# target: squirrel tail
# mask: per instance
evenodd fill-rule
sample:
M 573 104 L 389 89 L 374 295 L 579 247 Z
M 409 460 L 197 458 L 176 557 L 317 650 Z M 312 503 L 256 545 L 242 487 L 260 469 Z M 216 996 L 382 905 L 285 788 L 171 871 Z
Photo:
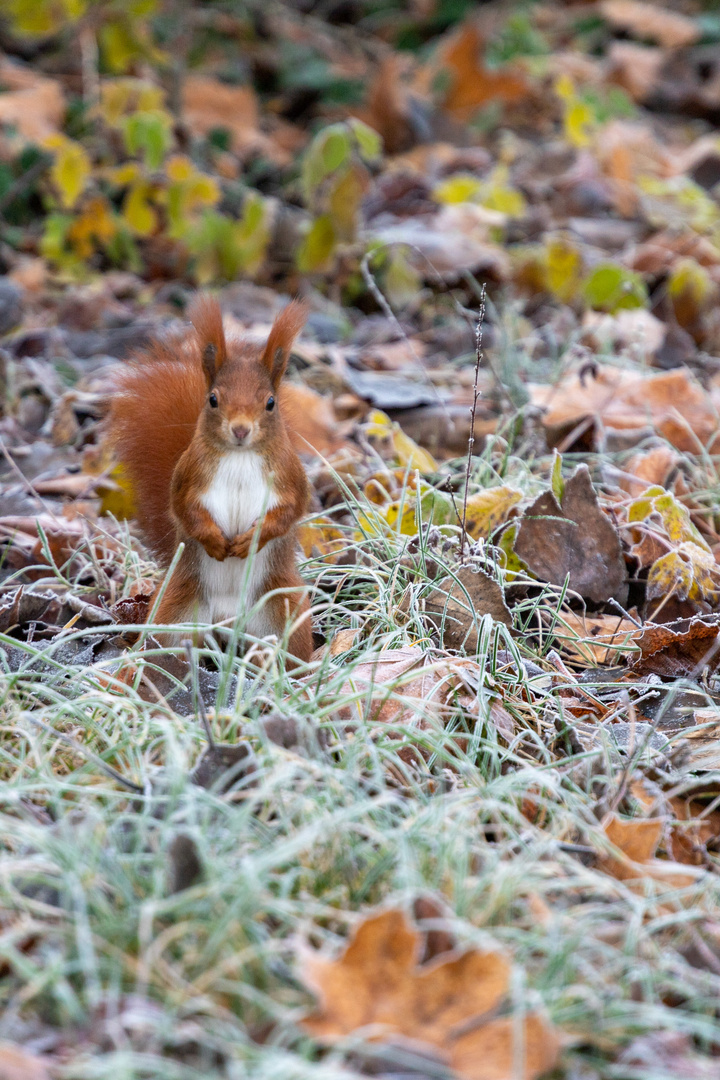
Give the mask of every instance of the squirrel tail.
M 148 351 L 129 363 L 121 373 L 111 406 L 109 420 L 109 439 L 132 487 L 138 522 L 151 549 L 165 566 L 171 561 L 176 545 L 175 527 L 171 513 L 170 498 L 172 475 L 179 459 L 190 443 L 204 402 L 206 382 L 197 348 L 179 338 L 176 342 L 156 343 Z

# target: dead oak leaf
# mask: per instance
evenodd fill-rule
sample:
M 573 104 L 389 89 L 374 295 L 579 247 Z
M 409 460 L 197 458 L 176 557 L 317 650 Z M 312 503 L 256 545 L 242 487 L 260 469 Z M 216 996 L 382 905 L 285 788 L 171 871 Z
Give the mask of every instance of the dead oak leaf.
M 302 980 L 319 998 L 318 1012 L 304 1020 L 304 1027 L 315 1037 L 331 1040 L 372 1025 L 383 1029 L 381 1037 L 410 1039 L 436 1047 L 459 1076 L 467 1080 L 502 1080 L 511 1073 L 518 1049 L 516 1038 L 520 1034 L 525 1058 L 518 1076 L 531 1080 L 555 1066 L 560 1044 L 554 1029 L 536 1012 L 525 1015 L 518 1033 L 515 1018 L 482 1018 L 502 1005 L 510 986 L 511 964 L 501 952 L 474 950 L 444 953 L 427 964 L 419 964 L 421 937 L 401 910 L 391 909 L 369 917 L 359 925 L 342 955 L 332 962 L 313 954 L 303 956 Z
M 599 603 L 614 598 L 623 604 L 627 594 L 626 573 L 619 537 L 608 517 L 600 509 L 587 467 L 583 465 L 566 481 L 561 505 L 550 491 L 543 493 L 526 512 L 522 520 L 514 547 L 516 553 L 540 580 L 562 586 L 569 574 L 569 587 L 586 599 Z

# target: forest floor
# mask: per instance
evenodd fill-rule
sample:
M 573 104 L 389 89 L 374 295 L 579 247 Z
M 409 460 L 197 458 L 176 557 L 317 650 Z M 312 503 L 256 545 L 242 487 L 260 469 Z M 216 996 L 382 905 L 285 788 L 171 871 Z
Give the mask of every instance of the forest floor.
M 0 545 L 0 1080 L 352 1080 L 715 1080 L 720 1071 L 720 17 L 716 3 L 528 3 L 509 5 L 327 3 L 79 5 L 12 4 L 0 27 Z M 290 296 L 303 295 L 311 315 L 293 350 L 286 392 L 314 494 L 301 534 L 300 569 L 313 597 L 314 659 L 289 671 L 283 641 L 244 638 L 245 617 L 215 633 L 231 647 L 164 649 L 146 627 L 160 573 L 132 522 L 133 494 L 106 440 L 104 422 L 122 363 L 154 338 L 187 328 L 184 312 L 197 287 L 218 295 L 228 329 L 260 342 Z

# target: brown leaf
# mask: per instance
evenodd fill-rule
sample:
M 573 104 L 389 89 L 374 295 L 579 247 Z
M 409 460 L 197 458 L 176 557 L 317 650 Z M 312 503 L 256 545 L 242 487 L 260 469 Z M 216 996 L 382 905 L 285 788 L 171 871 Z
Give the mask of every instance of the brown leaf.
M 699 616 L 689 619 L 681 619 L 668 624 L 645 624 L 642 630 L 636 633 L 634 640 L 641 650 L 641 656 L 633 665 L 633 670 L 639 674 L 655 674 L 668 678 L 676 678 L 698 675 L 707 666 L 711 672 L 720 664 L 720 648 L 717 640 L 720 627 L 720 621 L 717 616 Z
M 252 86 L 228 85 L 210 77 L 189 74 L 183 82 L 182 95 L 183 118 L 193 134 L 199 136 L 207 136 L 213 129 L 226 128 L 231 136 L 233 151 L 240 152 L 255 147 L 260 139 L 258 128 L 259 116 L 256 96 Z
M 551 446 L 561 441 L 565 434 L 589 418 L 595 418 L 606 429 L 622 431 L 633 429 L 640 431 L 650 425 L 679 450 L 697 453 L 700 443 L 708 445 L 718 430 L 717 410 L 699 382 L 684 368 L 644 377 L 619 368 L 597 367 L 592 376 L 580 372 L 557 387 L 531 386 L 530 393 L 534 404 L 545 407 L 543 419 Z
M 698 40 L 701 34 L 700 27 L 694 20 L 677 12 L 668 11 L 657 4 L 644 3 L 639 0 L 604 0 L 600 5 L 600 12 L 613 26 L 641 39 L 654 41 L 666 48 L 679 48 L 692 44 Z
M 477 950 L 446 953 L 427 964 L 419 965 L 420 936 L 401 910 L 392 909 L 370 917 L 358 926 L 341 957 L 331 962 L 315 955 L 303 956 L 302 978 L 319 999 L 319 1010 L 303 1024 L 314 1036 L 333 1040 L 369 1025 L 383 1025 L 385 1037 L 401 1036 L 437 1047 L 460 1077 L 470 1080 L 502 1080 L 515 1063 L 517 1021 L 492 1019 L 483 1023 L 481 1017 L 500 1006 L 509 989 L 511 963 L 499 952 Z M 555 1065 L 560 1047 L 556 1033 L 542 1017 L 530 1012 L 522 1021 L 524 1060 L 521 1076 L 531 1080 Z M 472 1022 L 471 1031 L 457 1035 Z
M 50 1072 L 42 1059 L 13 1043 L 2 1041 L 0 1045 L 0 1080 L 50 1080 Z
M 478 642 L 478 621 L 486 614 L 490 614 L 494 620 L 512 628 L 512 618 L 505 602 L 502 587 L 482 571 L 474 571 L 469 568 L 461 568 L 456 575 L 457 581 L 451 576 L 444 578 L 423 602 L 426 615 L 432 624 L 440 630 L 444 648 L 463 649 L 471 653 L 476 650 Z
M 553 584 L 562 585 L 569 573 L 569 587 L 585 598 L 599 603 L 614 597 L 623 603 L 627 594 L 626 573 L 619 537 L 609 519 L 599 507 L 587 466 L 581 465 L 566 483 L 561 506 L 550 491 L 541 495 L 523 516 L 514 550 L 537 577 Z
M 619 486 L 633 495 L 639 495 L 650 486 L 658 486 L 665 487 L 668 477 L 677 464 L 678 457 L 671 448 L 665 445 L 660 445 L 648 451 L 635 454 L 628 460 L 623 469 L 623 474 L 619 481 Z
M 280 401 L 295 449 L 302 454 L 315 453 L 322 456 L 326 456 L 340 449 L 346 441 L 340 432 L 331 401 L 308 387 L 295 383 L 283 382 L 280 392 Z
M 33 142 L 40 142 L 48 136 L 58 131 L 62 123 L 65 111 L 65 101 L 61 84 L 57 81 L 40 75 L 26 67 L 22 67 L 4 59 L 0 64 L 0 84 L 4 90 L 0 94 L 0 124 L 14 125 L 23 138 Z
M 612 615 L 589 616 L 563 610 L 561 617 L 554 629 L 554 633 L 563 643 L 565 649 L 575 658 L 591 664 L 618 664 L 625 653 L 636 651 L 633 638 L 637 630 L 636 624 L 620 616 Z
M 671 889 L 681 889 L 692 885 L 698 881 L 700 875 L 679 863 L 658 859 L 654 857 L 663 832 L 663 820 L 658 818 L 624 820 L 614 813 L 607 816 L 602 827 L 607 837 L 620 853 L 601 856 L 598 860 L 598 867 L 621 881 L 651 878 Z
M 529 86 L 520 73 L 508 67 L 490 71 L 484 66 L 483 55 L 485 42 L 474 22 L 468 22 L 453 33 L 440 52 L 440 63 L 450 73 L 451 83 L 442 101 L 443 107 L 458 119 L 467 119 L 475 110 L 491 101 L 502 101 L 508 103 L 520 101 L 529 95 Z
M 641 102 L 648 98 L 657 85 L 665 58 L 665 53 L 661 48 L 645 46 L 626 41 L 613 41 L 608 50 L 608 61 L 609 65 L 608 80 L 620 86 L 637 102 Z

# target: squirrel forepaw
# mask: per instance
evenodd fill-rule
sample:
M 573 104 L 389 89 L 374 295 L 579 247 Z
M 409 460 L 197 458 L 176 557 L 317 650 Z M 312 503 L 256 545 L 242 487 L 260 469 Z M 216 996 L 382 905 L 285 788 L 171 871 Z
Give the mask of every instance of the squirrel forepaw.
M 250 529 L 244 533 L 238 535 L 230 542 L 228 553 L 231 557 L 247 558 L 253 541 L 254 533 L 254 529 Z
M 212 558 L 218 561 L 224 561 L 230 553 L 228 549 L 228 543 L 224 538 L 220 540 L 213 538 L 207 538 L 201 541 L 203 547 L 208 555 Z

